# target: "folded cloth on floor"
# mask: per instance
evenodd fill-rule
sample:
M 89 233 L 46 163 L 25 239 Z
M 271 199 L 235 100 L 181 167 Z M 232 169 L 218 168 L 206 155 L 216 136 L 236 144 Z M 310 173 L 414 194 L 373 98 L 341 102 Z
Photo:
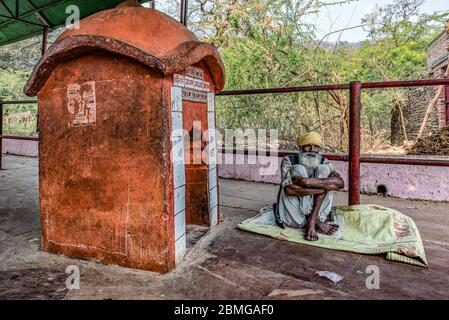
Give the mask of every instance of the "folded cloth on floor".
M 332 236 L 319 234 L 319 241 L 307 241 L 304 237 L 306 230 L 286 227 L 284 230 L 276 225 L 272 207 L 266 207 L 261 209 L 258 215 L 244 221 L 238 225 L 239 229 L 287 241 L 325 248 L 365 254 L 380 254 L 385 253 L 388 260 L 401 262 L 423 267 L 428 267 L 423 245 L 419 232 L 413 220 L 404 214 L 393 209 L 377 205 L 355 205 L 353 206 L 342 206 L 333 208 L 332 214 L 334 218 L 334 223 L 339 225 L 339 230 Z

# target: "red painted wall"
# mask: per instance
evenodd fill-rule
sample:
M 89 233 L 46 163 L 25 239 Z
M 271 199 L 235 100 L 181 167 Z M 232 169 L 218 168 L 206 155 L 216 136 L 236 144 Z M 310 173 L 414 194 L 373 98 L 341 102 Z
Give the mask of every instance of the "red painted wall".
M 169 200 L 170 194 L 169 183 L 171 176 L 168 160 L 169 134 L 165 101 L 163 97 L 163 78 L 161 73 L 126 58 L 97 53 L 89 55 L 58 65 L 38 96 L 40 119 L 40 199 L 42 234 L 42 249 L 75 257 L 94 259 L 107 263 L 114 263 L 124 266 L 162 272 L 166 272 L 174 267 L 174 251 L 171 236 L 173 232 L 173 218 L 170 214 Z M 73 127 L 69 125 L 75 116 L 68 111 L 67 84 L 84 83 L 95 80 L 96 100 L 96 123 L 86 126 Z

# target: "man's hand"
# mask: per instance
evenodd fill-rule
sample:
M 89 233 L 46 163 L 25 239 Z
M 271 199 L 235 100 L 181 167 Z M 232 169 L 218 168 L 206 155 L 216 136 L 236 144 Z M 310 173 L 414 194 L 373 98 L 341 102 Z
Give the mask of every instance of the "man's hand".
M 307 180 L 309 179 L 301 176 L 295 176 L 291 178 L 293 179 L 292 180 L 293 184 L 303 188 L 307 188 L 308 186 Z
M 323 189 L 329 191 L 339 190 L 344 188 L 344 181 L 340 175 L 340 174 L 335 171 L 332 171 L 327 178 L 315 178 L 293 177 L 292 180 L 293 184 L 297 185 L 303 188 Z
M 333 171 L 329 174 L 329 178 L 332 177 L 341 177 L 339 173 L 335 171 Z
M 322 189 L 311 188 L 307 188 L 301 187 L 295 184 L 291 184 L 284 187 L 284 191 L 287 196 L 294 196 L 301 197 L 311 195 L 324 194 L 326 191 Z

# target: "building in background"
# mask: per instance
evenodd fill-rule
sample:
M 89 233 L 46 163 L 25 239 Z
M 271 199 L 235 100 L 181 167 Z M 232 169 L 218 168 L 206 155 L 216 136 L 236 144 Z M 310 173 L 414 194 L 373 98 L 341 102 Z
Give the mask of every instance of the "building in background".
M 412 140 L 416 139 L 424 117 L 427 107 L 435 96 L 437 87 L 418 87 L 407 89 L 405 93 L 405 99 L 402 110 L 408 139 Z M 427 63 L 429 78 L 441 78 L 448 68 L 449 54 L 449 22 L 446 30 L 440 33 L 429 45 L 427 53 Z M 430 133 L 443 128 L 449 125 L 449 86 L 446 86 L 434 108 L 427 124 L 426 133 Z M 395 107 L 392 112 L 391 131 L 391 142 L 395 145 L 402 145 L 405 139 L 403 133 L 401 117 L 399 108 Z

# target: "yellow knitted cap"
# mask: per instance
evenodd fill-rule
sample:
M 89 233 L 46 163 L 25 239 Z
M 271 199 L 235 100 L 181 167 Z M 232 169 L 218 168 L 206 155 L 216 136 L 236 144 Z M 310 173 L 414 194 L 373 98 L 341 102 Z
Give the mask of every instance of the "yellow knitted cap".
M 297 143 L 299 147 L 306 145 L 316 145 L 322 147 L 323 142 L 320 134 L 316 132 L 310 132 L 305 134 L 304 134 L 299 137 Z

